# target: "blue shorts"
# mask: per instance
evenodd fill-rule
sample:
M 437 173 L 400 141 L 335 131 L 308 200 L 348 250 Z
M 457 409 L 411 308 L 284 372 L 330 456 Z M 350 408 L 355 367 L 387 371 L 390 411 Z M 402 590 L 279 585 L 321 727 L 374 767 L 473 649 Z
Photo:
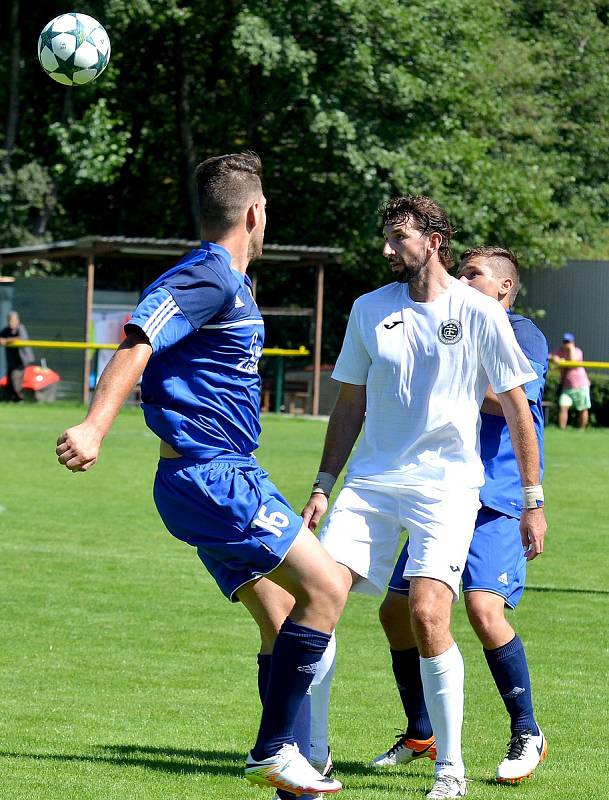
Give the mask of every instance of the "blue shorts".
M 524 589 L 526 574 L 526 560 L 519 530 L 519 519 L 483 506 L 478 513 L 474 534 L 471 543 L 462 577 L 462 588 L 464 592 L 481 590 L 497 594 L 504 598 L 506 606 L 513 609 L 518 605 Z M 389 590 L 399 593 L 408 594 L 410 582 L 402 576 L 408 555 L 408 540 L 401 552 L 389 582 Z
M 225 595 L 234 602 L 238 600 L 235 593 L 241 586 L 270 572 L 282 562 L 302 527 L 302 518 L 295 513 L 253 457 L 229 456 L 203 462 L 188 458 L 160 459 L 154 483 L 154 500 L 162 520 L 171 534 L 197 548 L 198 555 Z

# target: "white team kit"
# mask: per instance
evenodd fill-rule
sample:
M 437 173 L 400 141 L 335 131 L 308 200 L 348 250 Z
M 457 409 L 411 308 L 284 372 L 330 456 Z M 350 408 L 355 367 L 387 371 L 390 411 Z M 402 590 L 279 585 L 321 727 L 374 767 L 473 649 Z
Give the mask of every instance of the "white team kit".
M 484 479 L 478 441 L 480 407 L 489 382 L 495 393 L 505 392 L 537 378 L 518 345 L 504 308 L 497 301 L 451 278 L 448 288 L 433 302 L 415 302 L 410 297 L 408 284 L 392 283 L 355 300 L 342 347 L 332 378 L 345 384 L 366 385 L 366 413 L 363 433 L 350 463 L 344 485 L 319 537 L 330 554 L 362 577 L 353 590 L 381 594 L 391 573 L 402 528 L 409 531 L 409 557 L 403 576 L 437 578 L 450 586 L 456 597 L 479 506 L 478 493 Z

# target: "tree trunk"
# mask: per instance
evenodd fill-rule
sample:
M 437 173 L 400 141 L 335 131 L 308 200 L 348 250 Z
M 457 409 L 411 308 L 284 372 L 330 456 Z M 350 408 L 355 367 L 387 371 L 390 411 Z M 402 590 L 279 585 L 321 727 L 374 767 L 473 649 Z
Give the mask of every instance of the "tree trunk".
M 5 170 L 10 168 L 12 155 L 16 142 L 19 117 L 19 86 L 21 33 L 19 23 L 19 0 L 13 0 L 10 15 L 10 38 L 12 42 L 10 61 L 10 77 L 9 100 L 5 136 L 4 154 L 2 164 Z
M 190 86 L 191 80 L 189 72 L 186 68 L 184 56 L 185 48 L 183 40 L 183 29 L 179 28 L 177 34 L 177 50 L 179 54 L 177 74 L 178 88 L 178 120 L 182 153 L 188 197 L 188 204 L 192 225 L 193 236 L 198 239 L 200 235 L 200 221 L 198 197 L 194 173 L 196 165 L 196 157 L 192 131 L 190 107 Z

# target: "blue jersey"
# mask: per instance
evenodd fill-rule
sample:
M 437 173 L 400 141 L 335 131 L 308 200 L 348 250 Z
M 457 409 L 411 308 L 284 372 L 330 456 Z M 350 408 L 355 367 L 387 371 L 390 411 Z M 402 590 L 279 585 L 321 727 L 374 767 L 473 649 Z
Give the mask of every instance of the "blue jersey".
M 522 491 L 520 475 L 507 424 L 504 417 L 481 413 L 480 442 L 481 457 L 484 466 L 485 482 L 480 491 L 480 501 L 482 505 L 513 517 L 519 517 L 522 510 Z M 530 362 L 531 366 L 537 375 L 537 380 L 527 383 L 524 387 L 531 411 L 537 436 L 540 454 L 540 474 L 543 475 L 543 449 L 544 419 L 542 402 L 548 363 L 548 347 L 545 337 L 532 321 L 519 315 L 508 312 L 508 316 L 518 343 Z
M 159 278 L 144 291 L 133 315 L 125 327 L 126 332 L 138 327 L 147 337 L 153 350 L 142 379 L 142 404 L 147 424 L 153 432 L 184 456 L 205 460 L 228 454 L 250 455 L 257 447 L 259 434 L 260 384 L 258 365 L 264 342 L 263 320 L 252 295 L 250 279 L 231 268 L 231 253 L 217 244 L 202 242 L 201 248 L 191 251 L 174 267 Z

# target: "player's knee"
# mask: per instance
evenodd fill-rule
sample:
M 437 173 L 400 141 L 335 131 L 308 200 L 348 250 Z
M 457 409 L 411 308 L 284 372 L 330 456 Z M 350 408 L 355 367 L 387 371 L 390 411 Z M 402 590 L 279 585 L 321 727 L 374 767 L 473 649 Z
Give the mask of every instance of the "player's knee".
M 403 602 L 396 602 L 395 597 L 392 593 L 388 593 L 382 603 L 379 609 L 379 620 L 387 636 L 390 638 L 392 634 L 403 627 L 408 616 L 408 599 L 406 596 Z
M 450 615 L 445 613 L 443 608 L 440 608 L 434 600 L 434 596 L 424 596 L 420 595 L 415 598 L 411 596 L 410 603 L 410 612 L 413 628 L 426 637 L 439 630 L 448 630 L 450 623 Z
M 349 587 L 343 577 L 339 572 L 330 576 L 326 574 L 324 584 L 320 589 L 320 595 L 321 601 L 326 607 L 328 611 L 335 619 L 335 623 L 338 621 L 346 603 L 348 595 Z
M 296 602 L 296 608 L 298 612 L 305 612 L 313 619 L 317 620 L 317 624 L 332 629 L 336 626 L 346 602 L 348 590 L 343 581 L 334 576 L 323 573 L 319 573 L 314 580 L 306 581 L 295 590 Z
M 493 622 L 489 614 L 482 609 L 478 609 L 474 610 L 468 609 L 468 615 L 470 623 L 475 632 L 480 639 L 487 639 L 494 626 Z
M 502 608 L 498 608 L 496 604 L 492 604 L 486 603 L 478 598 L 468 598 L 466 601 L 467 614 L 470 622 L 479 639 L 486 641 L 493 637 L 497 629 L 505 624 L 505 621 Z
M 261 652 L 272 652 L 273 647 L 281 626 L 291 610 L 291 606 L 285 614 L 277 615 L 266 617 L 258 617 L 257 621 L 261 643 Z
M 276 638 L 279 631 L 273 627 L 259 626 L 260 642 L 260 652 L 263 654 L 268 654 L 272 653 Z
M 416 640 L 411 626 L 408 596 L 396 593 L 389 592 L 379 610 L 379 618 L 389 644 L 392 650 L 405 650 L 416 647 Z
M 323 590 L 324 603 L 332 613 L 335 619 L 335 624 L 338 622 L 348 598 L 349 591 L 352 585 L 351 577 L 348 570 L 344 567 L 337 565 L 338 569 L 330 573 L 326 573 Z
M 395 627 L 396 619 L 390 604 L 386 603 L 387 599 L 386 597 L 379 609 L 379 620 L 386 635 L 389 637 Z

